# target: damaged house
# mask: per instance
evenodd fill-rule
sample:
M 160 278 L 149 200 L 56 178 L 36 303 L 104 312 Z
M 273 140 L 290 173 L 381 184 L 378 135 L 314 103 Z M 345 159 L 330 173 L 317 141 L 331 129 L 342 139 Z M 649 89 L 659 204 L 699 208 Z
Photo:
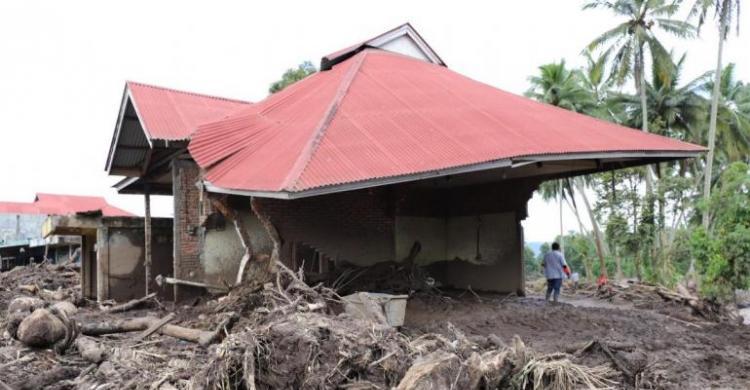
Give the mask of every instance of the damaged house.
M 61 261 L 72 258 L 80 258 L 82 239 L 76 235 L 43 235 L 43 226 L 47 218 L 51 216 L 62 216 L 80 213 L 96 213 L 107 216 L 132 217 L 132 214 L 111 205 L 102 197 L 81 196 L 38 193 L 33 202 L 0 202 L 0 257 L 2 261 L 0 265 L 0 271 L 5 271 L 17 265 L 23 265 L 48 259 L 53 262 Z
M 504 292 L 524 292 L 522 220 L 527 216 L 526 204 L 541 182 L 548 180 L 693 157 L 704 151 L 702 147 L 624 127 L 540 103 L 494 88 L 452 71 L 408 23 L 369 40 L 321 58 L 320 71 L 259 102 L 249 103 L 127 82 L 106 168 L 111 175 L 127 176 L 115 186 L 120 193 L 144 194 L 147 207 L 150 193 L 174 196 L 173 256 L 147 257 L 144 263 L 146 279 L 157 277 L 149 268 L 158 262 L 171 262 L 175 300 L 202 292 L 189 284 L 230 286 L 254 272 L 252 265 L 273 258 L 311 274 L 323 274 L 345 263 L 365 266 L 387 261 L 411 261 L 424 266 L 441 285 Z M 149 233 L 151 223 L 148 206 L 143 228 Z

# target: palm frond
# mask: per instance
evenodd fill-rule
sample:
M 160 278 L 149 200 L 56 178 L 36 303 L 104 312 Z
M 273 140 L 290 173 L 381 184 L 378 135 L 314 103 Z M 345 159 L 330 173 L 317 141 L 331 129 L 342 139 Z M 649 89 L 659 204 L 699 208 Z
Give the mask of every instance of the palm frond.
M 594 51 L 602 45 L 615 39 L 627 34 L 630 26 L 630 22 L 625 22 L 605 32 L 596 38 L 590 43 L 586 46 L 589 51 Z
M 697 30 L 695 26 L 688 22 L 671 19 L 662 18 L 658 18 L 656 21 L 661 29 L 679 38 L 693 38 L 697 36 Z
M 658 76 L 663 84 L 671 84 L 671 77 L 674 72 L 674 64 L 668 51 L 663 46 L 659 40 L 652 36 L 648 36 L 646 41 L 648 45 L 653 64 L 658 73 Z

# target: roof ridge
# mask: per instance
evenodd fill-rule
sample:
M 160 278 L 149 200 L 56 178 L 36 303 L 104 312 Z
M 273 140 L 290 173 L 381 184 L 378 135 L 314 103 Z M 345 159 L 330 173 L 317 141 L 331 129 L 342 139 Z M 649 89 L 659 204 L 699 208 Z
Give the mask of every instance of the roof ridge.
M 290 171 L 282 183 L 282 189 L 291 189 L 291 185 L 296 185 L 315 153 L 324 135 L 337 113 L 340 106 L 341 102 L 348 92 L 351 85 L 363 63 L 369 51 L 364 51 L 352 57 L 352 63 L 341 81 L 334 97 L 318 125 L 317 125 L 312 137 L 305 146 L 302 152 L 295 162 Z
M 231 102 L 247 104 L 254 104 L 250 101 L 242 100 L 238 99 L 230 98 L 207 94 L 184 90 L 150 84 L 134 81 L 126 81 L 126 85 L 136 85 L 144 87 L 156 89 L 178 93 L 182 94 L 221 100 Z

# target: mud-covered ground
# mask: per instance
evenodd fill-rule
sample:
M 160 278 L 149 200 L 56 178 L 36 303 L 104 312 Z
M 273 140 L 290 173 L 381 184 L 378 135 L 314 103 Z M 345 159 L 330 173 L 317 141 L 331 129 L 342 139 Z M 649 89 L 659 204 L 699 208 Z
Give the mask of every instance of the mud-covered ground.
M 416 293 L 408 301 L 405 325 L 400 329 L 411 341 L 426 333 L 440 333 L 448 340 L 456 340 L 456 329 L 478 345 L 510 343 L 517 334 L 531 350 L 544 354 L 560 352 L 575 353 L 587 342 L 598 341 L 608 345 L 632 345 L 628 352 L 614 351 L 623 362 L 641 358 L 648 367 L 647 388 L 686 389 L 750 389 L 750 327 L 723 322 L 712 322 L 695 315 L 685 305 L 663 301 L 659 298 L 634 301 L 602 300 L 586 289 L 574 294 L 565 291 L 560 304 L 546 303 L 538 293 L 523 297 L 455 291 L 434 294 Z M 221 362 L 222 353 L 229 353 L 232 343 L 218 344 L 208 348 L 159 334 L 141 340 L 136 333 L 122 333 L 99 337 L 97 341 L 110 350 L 109 358 L 98 364 L 87 362 L 74 348 L 61 356 L 49 349 L 32 349 L 9 337 L 5 329 L 5 310 L 10 300 L 18 296 L 36 296 L 51 300 L 69 300 L 78 306 L 77 321 L 84 323 L 147 316 L 162 317 L 168 313 L 176 313 L 173 324 L 203 330 L 215 329 L 226 311 L 241 313 L 241 318 L 230 332 L 240 340 L 246 335 L 254 339 L 261 333 L 256 317 L 263 303 L 241 289 L 232 292 L 227 298 L 206 297 L 187 306 L 155 301 L 145 307 L 116 314 L 103 313 L 96 302 L 80 299 L 77 271 L 68 267 L 29 267 L 0 275 L 0 384 L 10 384 L 15 389 L 32 388 L 26 379 L 48 373 L 64 378 L 49 387 L 59 389 L 122 388 L 187 389 L 195 375 L 204 368 Z M 380 350 L 383 345 L 356 344 L 334 345 L 331 336 L 340 325 L 341 317 L 308 313 L 292 314 L 275 322 L 265 322 L 267 337 L 277 337 L 274 342 L 277 347 L 292 336 L 307 340 L 313 332 L 289 327 L 289 323 L 309 318 L 320 333 L 313 343 L 321 351 L 344 346 L 349 352 L 361 346 L 368 350 Z M 612 365 L 613 359 L 600 351 L 576 355 L 576 362 L 587 366 Z M 256 378 L 261 388 L 279 388 L 272 383 L 283 383 L 292 373 L 269 372 L 266 378 Z M 371 344 L 390 342 L 398 347 L 407 340 L 397 334 L 392 337 L 367 342 Z M 271 371 L 292 361 L 285 355 L 281 361 L 274 355 L 266 369 Z M 338 363 L 338 354 L 320 352 L 319 363 Z M 361 338 L 354 330 L 342 325 L 348 343 Z M 385 382 L 381 380 L 377 388 L 387 388 L 398 382 L 399 377 Z M 614 377 L 622 388 L 633 388 L 632 383 Z M 40 290 L 32 294 L 22 288 L 32 283 Z M 294 348 L 309 347 L 308 342 L 292 342 Z M 411 357 L 402 356 L 399 364 L 411 364 Z M 303 363 L 310 354 L 300 354 Z M 398 367 L 400 376 L 407 367 Z M 380 357 L 373 355 L 375 362 L 381 361 Z M 281 308 L 272 304 L 276 313 Z M 306 376 L 304 369 L 298 376 Z
M 518 334 L 531 348 L 543 352 L 564 351 L 572 346 L 595 339 L 635 344 L 637 351 L 642 351 L 662 378 L 661 384 L 664 388 L 683 389 L 750 389 L 750 327 L 743 325 L 717 324 L 690 318 L 684 307 L 658 310 L 636 308 L 628 304 L 613 304 L 581 294 L 564 294 L 560 304 L 545 303 L 543 297 L 532 295 L 524 298 L 482 294 L 481 302 L 471 294 L 453 294 L 448 297 L 423 296 L 411 299 L 408 304 L 405 331 L 409 333 L 430 332 L 449 332 L 448 322 L 472 336 L 495 334 L 505 341 Z

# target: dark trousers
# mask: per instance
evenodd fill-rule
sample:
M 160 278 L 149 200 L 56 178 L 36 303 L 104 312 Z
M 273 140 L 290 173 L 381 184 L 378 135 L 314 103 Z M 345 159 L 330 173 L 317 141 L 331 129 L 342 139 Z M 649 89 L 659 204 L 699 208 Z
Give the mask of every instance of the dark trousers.
M 562 284 L 562 280 L 560 277 L 555 279 L 547 279 L 547 283 L 546 300 L 549 300 L 551 294 L 553 294 L 553 298 L 555 302 L 558 301 L 559 296 Z

